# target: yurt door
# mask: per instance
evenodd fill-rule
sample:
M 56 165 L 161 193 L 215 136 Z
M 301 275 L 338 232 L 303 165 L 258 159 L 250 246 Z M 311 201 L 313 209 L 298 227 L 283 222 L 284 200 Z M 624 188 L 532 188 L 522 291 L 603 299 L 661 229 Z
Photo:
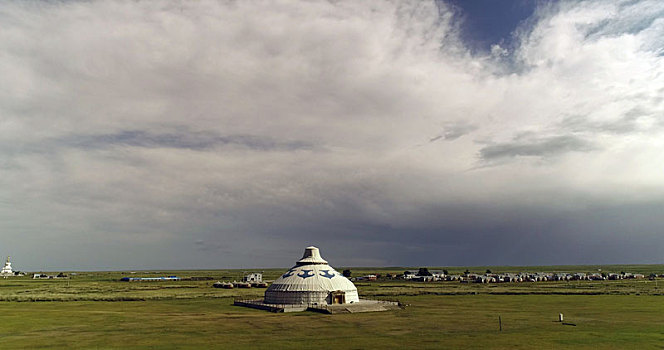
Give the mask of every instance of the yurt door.
M 345 293 L 341 291 L 337 291 L 332 293 L 332 303 L 335 304 L 344 304 L 345 302 Z

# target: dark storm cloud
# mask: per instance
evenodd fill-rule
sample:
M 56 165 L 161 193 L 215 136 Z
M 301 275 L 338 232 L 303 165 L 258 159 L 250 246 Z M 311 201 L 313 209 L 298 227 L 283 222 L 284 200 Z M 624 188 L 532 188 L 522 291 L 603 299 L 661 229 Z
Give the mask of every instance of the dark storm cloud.
M 384 221 L 375 221 L 369 217 L 347 213 L 347 216 L 316 222 L 296 223 L 288 230 L 279 233 L 282 238 L 325 246 L 325 256 L 336 263 L 348 266 L 365 266 L 361 262 L 369 257 L 379 258 L 382 265 L 397 266 L 406 261 L 415 266 L 476 265 L 493 265 L 564 264 L 621 263 L 635 261 L 659 263 L 657 256 L 663 252 L 664 238 L 656 233 L 664 229 L 664 220 L 654 213 L 664 207 L 664 202 L 649 202 L 630 205 L 583 205 L 578 208 L 563 208 L 552 210 L 543 206 L 517 207 L 506 204 L 463 206 L 434 206 L 419 208 L 424 212 L 417 217 L 418 223 L 414 225 L 411 213 L 391 212 L 392 224 L 386 225 Z M 343 218 L 344 224 L 334 227 L 328 224 Z M 301 247 L 292 247 L 289 254 L 297 256 Z M 323 219 L 326 215 L 322 213 L 316 218 Z
M 231 253 L 234 250 L 228 246 L 218 242 L 209 242 L 201 239 L 197 239 L 194 243 L 196 250 L 204 252 L 224 253 L 225 254 Z

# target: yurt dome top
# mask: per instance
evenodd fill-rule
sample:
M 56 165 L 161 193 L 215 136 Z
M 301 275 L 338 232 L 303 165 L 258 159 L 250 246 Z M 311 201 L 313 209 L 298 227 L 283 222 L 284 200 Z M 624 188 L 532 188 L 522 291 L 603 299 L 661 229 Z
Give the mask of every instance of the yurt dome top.
M 302 258 L 296 262 L 296 266 L 310 265 L 323 264 L 328 264 L 328 262 L 321 257 L 320 253 L 318 248 L 314 246 L 305 247 L 305 251 Z

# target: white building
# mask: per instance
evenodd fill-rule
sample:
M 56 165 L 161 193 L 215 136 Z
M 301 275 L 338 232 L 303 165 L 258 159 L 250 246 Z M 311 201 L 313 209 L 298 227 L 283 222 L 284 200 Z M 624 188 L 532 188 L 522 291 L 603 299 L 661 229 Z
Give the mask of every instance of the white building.
M 359 302 L 357 290 L 353 283 L 330 266 L 320 255 L 318 248 L 311 246 L 306 248 L 303 257 L 288 271 L 272 283 L 265 293 L 264 303 L 269 304 L 342 304 Z
M 10 257 L 8 256 L 5 263 L 4 267 L 0 271 L 0 276 L 13 276 L 14 274 L 11 266 Z
M 258 283 L 262 282 L 262 273 L 252 273 L 245 275 L 243 278 L 243 282 L 258 282 Z

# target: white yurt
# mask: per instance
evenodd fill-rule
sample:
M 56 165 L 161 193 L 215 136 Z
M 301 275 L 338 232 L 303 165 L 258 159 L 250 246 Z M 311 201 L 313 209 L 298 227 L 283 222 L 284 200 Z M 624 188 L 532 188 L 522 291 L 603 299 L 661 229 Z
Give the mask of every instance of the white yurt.
M 321 256 L 318 248 L 311 246 L 306 248 L 303 257 L 288 271 L 272 283 L 265 293 L 264 303 L 269 304 L 342 304 L 359 302 L 357 290 L 353 283 L 330 266 Z

